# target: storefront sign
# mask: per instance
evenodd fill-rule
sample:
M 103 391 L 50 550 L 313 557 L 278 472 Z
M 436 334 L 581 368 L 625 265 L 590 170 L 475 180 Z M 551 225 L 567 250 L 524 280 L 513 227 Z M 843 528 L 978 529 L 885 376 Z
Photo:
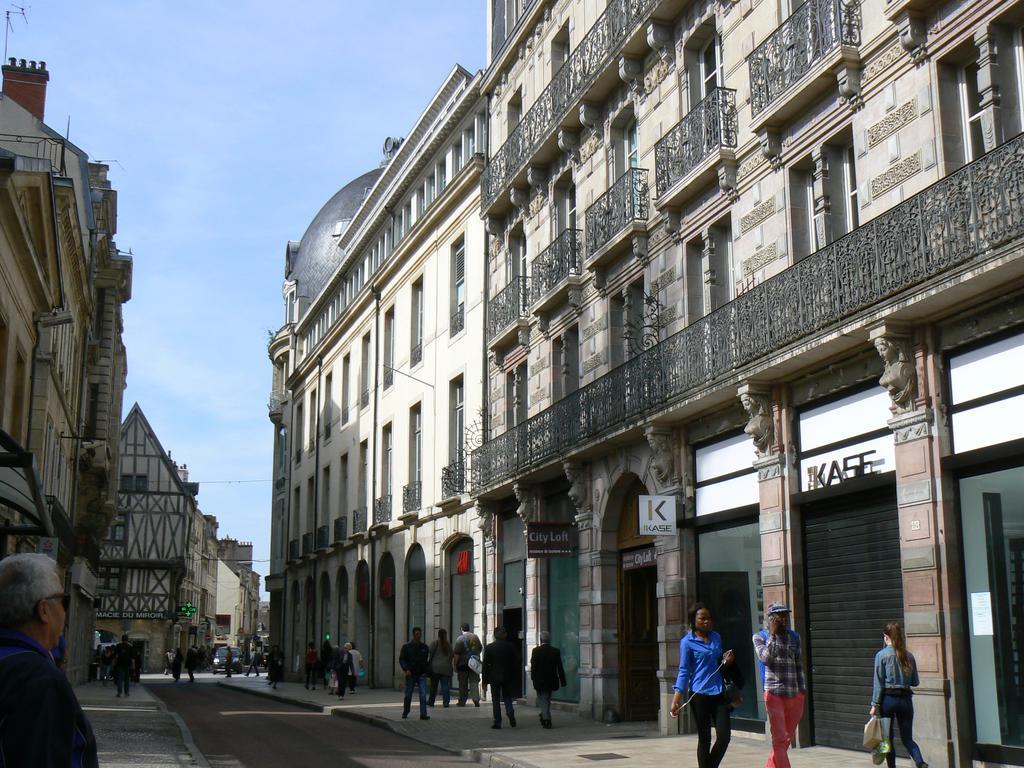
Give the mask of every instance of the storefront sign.
M 527 557 L 532 558 L 543 558 L 573 555 L 573 543 L 572 539 L 573 525 L 569 523 L 532 523 L 527 525 Z
M 462 575 L 470 573 L 471 553 L 469 549 L 458 552 L 456 566 L 456 575 Z
M 638 531 L 639 535 L 665 536 L 674 534 L 676 529 L 676 500 L 674 496 L 656 496 L 640 495 L 639 500 L 639 512 Z
M 627 551 L 622 553 L 622 567 L 623 571 L 628 571 L 648 567 L 656 567 L 656 556 L 655 547 L 652 546 L 641 549 Z
M 842 483 L 872 474 L 878 474 L 891 470 L 894 466 L 895 455 L 893 438 L 891 434 L 801 459 L 801 490 L 809 491 L 840 486 Z
M 171 620 L 175 618 L 173 613 L 161 611 L 130 611 L 108 610 L 101 610 L 96 612 L 96 619 L 139 619 L 160 620 L 167 619 Z

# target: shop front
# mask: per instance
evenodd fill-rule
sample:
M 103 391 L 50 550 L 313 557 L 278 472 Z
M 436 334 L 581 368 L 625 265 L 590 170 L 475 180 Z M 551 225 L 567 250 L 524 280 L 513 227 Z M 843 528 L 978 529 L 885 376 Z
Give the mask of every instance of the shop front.
M 474 627 L 474 575 L 476 568 L 474 562 L 473 543 L 471 539 L 463 539 L 450 549 L 448 555 L 450 621 L 449 626 L 450 640 L 459 637 L 462 623 L 466 623 L 479 634 L 479 628 Z

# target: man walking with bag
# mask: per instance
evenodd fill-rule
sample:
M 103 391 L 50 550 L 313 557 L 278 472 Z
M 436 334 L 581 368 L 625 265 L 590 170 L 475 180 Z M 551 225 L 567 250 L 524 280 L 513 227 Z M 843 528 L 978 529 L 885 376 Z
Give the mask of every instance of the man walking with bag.
M 551 701 L 553 692 L 566 685 L 566 679 L 559 649 L 550 645 L 550 632 L 541 630 L 539 637 L 540 645 L 534 648 L 531 655 L 531 677 L 537 696 L 541 726 L 547 729 L 552 728 L 551 713 Z
M 502 728 L 501 707 L 503 702 L 510 727 L 516 727 L 514 704 L 514 692 L 518 687 L 517 682 L 521 673 L 521 667 L 518 662 L 519 656 L 514 645 L 507 640 L 506 630 L 500 626 L 494 629 L 494 641 L 486 646 L 484 650 L 482 676 L 484 687 L 490 686 L 494 721 L 492 725 L 493 730 Z
M 453 662 L 458 679 L 459 691 L 457 706 L 462 707 L 466 705 L 467 698 L 471 697 L 476 707 L 480 707 L 479 676 L 480 669 L 471 668 L 480 666 L 480 654 L 483 648 L 482 644 L 478 636 L 470 631 L 469 623 L 462 623 L 461 628 L 462 632 L 453 645 Z
M 766 627 L 753 636 L 753 645 L 761 670 L 764 688 L 764 697 L 769 724 L 773 750 L 766 763 L 766 768 L 790 768 L 788 752 L 804 710 L 805 688 L 802 664 L 802 653 L 800 636 L 789 627 L 790 611 L 783 603 L 775 602 L 768 605 Z

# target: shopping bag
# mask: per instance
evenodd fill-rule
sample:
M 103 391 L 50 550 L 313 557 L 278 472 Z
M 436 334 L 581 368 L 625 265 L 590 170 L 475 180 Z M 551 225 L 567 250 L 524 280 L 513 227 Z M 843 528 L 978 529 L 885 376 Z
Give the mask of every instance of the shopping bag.
M 873 748 L 871 753 L 872 757 L 872 761 L 874 765 L 880 765 L 885 762 L 887 754 L 893 749 L 890 741 L 888 738 L 884 738 L 881 742 Z
M 473 673 L 480 675 L 482 671 L 482 663 L 479 657 L 475 655 L 471 655 L 468 660 L 468 666 Z
M 864 727 L 863 738 L 863 746 L 870 749 L 873 749 L 884 740 L 884 734 L 880 720 L 877 716 L 872 716 L 867 722 Z

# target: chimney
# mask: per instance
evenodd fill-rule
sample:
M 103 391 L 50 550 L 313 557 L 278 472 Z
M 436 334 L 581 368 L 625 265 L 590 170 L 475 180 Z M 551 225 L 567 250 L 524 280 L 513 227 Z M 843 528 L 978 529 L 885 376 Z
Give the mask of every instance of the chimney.
M 186 463 L 178 467 L 178 471 L 179 477 L 182 482 L 188 482 L 189 478 L 189 471 Z
M 40 121 L 44 121 L 46 91 L 49 74 L 44 61 L 28 61 L 11 57 L 8 64 L 2 66 L 3 80 L 3 96 L 12 99 L 37 117 Z

